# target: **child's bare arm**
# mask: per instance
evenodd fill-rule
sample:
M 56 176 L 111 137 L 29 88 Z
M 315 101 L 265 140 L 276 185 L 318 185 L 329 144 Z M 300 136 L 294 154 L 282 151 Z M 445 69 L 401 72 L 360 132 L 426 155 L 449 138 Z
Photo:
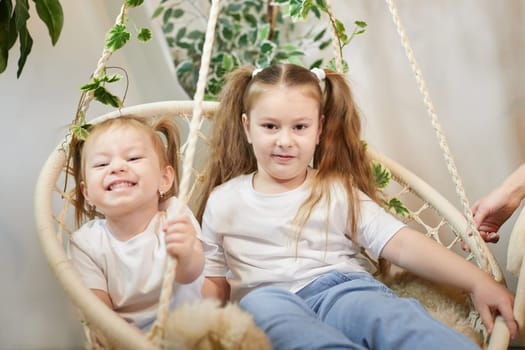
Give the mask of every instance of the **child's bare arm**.
M 113 310 L 113 305 L 110 297 L 108 293 L 102 290 L 98 289 L 91 289 L 92 292 L 108 306 L 109 308 Z
M 494 322 L 493 310 L 498 312 L 503 316 L 513 338 L 517 332 L 517 324 L 513 315 L 514 296 L 507 288 L 493 280 L 489 275 L 457 254 L 449 250 L 433 240 L 410 228 L 405 227 L 395 234 L 385 246 L 382 252 L 382 257 L 401 267 L 406 269 L 415 274 L 433 281 L 450 285 L 472 293 L 475 305 L 487 330 L 491 333 Z
M 225 277 L 206 277 L 202 289 L 202 296 L 205 298 L 212 298 L 219 299 L 224 304 L 229 300 L 230 292 L 230 287 Z
M 191 283 L 202 273 L 204 266 L 204 255 L 202 245 L 196 235 L 195 228 L 186 214 L 181 214 L 174 218 L 167 220 L 163 228 L 166 236 L 166 247 L 168 254 L 177 259 L 176 276 L 177 283 Z

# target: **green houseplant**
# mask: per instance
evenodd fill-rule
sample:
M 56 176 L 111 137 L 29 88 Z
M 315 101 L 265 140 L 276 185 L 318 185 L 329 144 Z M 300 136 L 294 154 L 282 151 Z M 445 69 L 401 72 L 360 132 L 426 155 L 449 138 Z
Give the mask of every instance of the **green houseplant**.
M 322 53 L 332 45 L 332 30 L 336 32 L 338 50 L 342 50 L 357 35 L 364 33 L 367 23 L 360 21 L 354 22 L 354 29 L 349 37 L 342 22 L 331 16 L 324 0 L 277 0 L 271 1 L 249 0 L 245 1 L 229 0 L 223 2 L 219 16 L 206 93 L 206 98 L 212 100 L 216 98 L 224 82 L 224 75 L 240 65 L 248 65 L 264 67 L 274 63 L 285 62 L 300 64 L 311 68 L 325 66 L 336 70 L 335 59 L 330 60 L 326 66 Z M 185 0 L 174 1 L 162 0 L 153 16 L 159 20 L 171 52 L 179 82 L 190 98 L 194 94 L 202 52 L 209 5 L 208 1 L 197 2 Z
M 275 0 L 271 1 L 249 0 L 224 0 L 217 25 L 215 45 L 208 78 L 205 99 L 215 100 L 223 84 L 225 74 L 239 66 L 247 64 L 262 67 L 279 62 L 288 62 L 316 67 L 323 66 L 325 58 L 320 54 L 333 44 L 331 38 L 336 38 L 335 46 L 342 57 L 342 49 L 356 36 L 365 32 L 366 22 L 355 20 L 352 32 L 348 36 L 344 24 L 331 13 L 324 0 Z M 190 98 L 194 94 L 204 39 L 209 1 L 161 0 L 152 18 L 159 20 L 167 43 L 171 50 L 178 81 Z M 0 73 L 4 72 L 8 64 L 9 52 L 18 40 L 20 49 L 17 77 L 21 74 L 32 48 L 33 41 L 27 26 L 30 6 L 29 0 L 0 0 Z M 117 108 L 123 106 L 123 99 L 111 93 L 107 86 L 121 79 L 119 74 L 109 74 L 105 67 L 81 88 L 82 94 L 71 132 L 82 139 L 86 132 L 85 110 L 81 107 L 87 95 L 100 102 Z M 63 26 L 64 14 L 59 0 L 33 0 L 39 18 L 46 26 L 53 46 L 57 43 Z M 127 8 L 140 7 L 145 0 L 124 0 L 124 15 L 108 32 L 105 42 L 105 54 L 109 55 L 125 46 L 131 37 Z M 372 164 L 379 189 L 385 188 L 390 179 L 389 172 L 378 164 Z M 394 198 L 385 201 L 385 206 L 401 215 L 406 214 L 406 208 Z M 146 28 L 135 29 L 137 40 L 146 41 L 151 40 L 151 31 Z M 334 70 L 338 70 L 337 61 L 333 58 L 325 65 Z M 309 27 L 301 25 L 311 20 L 311 13 L 317 22 Z M 342 70 L 349 68 L 344 61 Z M 329 20 L 325 20 L 322 16 L 327 16 Z
M 27 26 L 27 22 L 30 17 L 29 10 L 30 5 L 28 0 L 0 0 L 0 73 L 4 72 L 8 64 L 9 52 L 17 41 L 19 42 L 20 52 L 18 63 L 17 77 L 20 77 L 33 44 L 33 40 Z M 55 45 L 59 38 L 63 25 L 63 11 L 59 0 L 33 0 L 36 7 L 37 14 L 47 27 L 52 44 Z

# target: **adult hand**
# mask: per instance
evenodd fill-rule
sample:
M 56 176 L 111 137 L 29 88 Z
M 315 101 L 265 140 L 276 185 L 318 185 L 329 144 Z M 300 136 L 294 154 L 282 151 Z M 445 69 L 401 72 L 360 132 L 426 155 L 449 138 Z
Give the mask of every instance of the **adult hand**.
M 499 230 L 517 208 L 521 202 L 521 198 L 514 196 L 502 187 L 498 187 L 488 195 L 476 202 L 471 208 L 476 226 L 482 238 L 487 242 L 496 243 L 499 239 Z

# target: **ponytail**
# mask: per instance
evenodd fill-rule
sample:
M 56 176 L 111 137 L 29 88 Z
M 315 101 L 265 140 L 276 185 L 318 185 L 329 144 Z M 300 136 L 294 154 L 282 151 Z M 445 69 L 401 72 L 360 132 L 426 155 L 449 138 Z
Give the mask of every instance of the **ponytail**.
M 348 84 L 344 77 L 340 74 L 327 70 L 325 81 L 323 116 L 324 114 L 323 128 L 320 138 L 319 145 L 314 155 L 314 166 L 317 170 L 316 182 L 324 183 L 318 190 L 329 194 L 329 182 L 336 179 L 343 184 L 346 189 L 349 206 L 350 227 L 353 241 L 357 244 L 356 236 L 360 205 L 351 205 L 358 202 L 359 198 L 356 189 L 360 190 L 372 199 L 377 201 L 376 187 L 373 179 L 370 161 L 366 153 L 366 149 L 361 139 L 361 121 Z
M 171 166 L 174 171 L 174 180 L 172 185 L 168 191 L 164 195 L 161 199 L 161 202 L 173 196 L 178 195 L 180 178 L 179 169 L 179 164 L 180 156 L 179 152 L 180 148 L 180 140 L 179 131 L 176 125 L 168 118 L 159 118 L 153 123 L 152 128 L 155 132 L 160 133 L 153 141 L 159 155 L 161 162 L 161 166 Z M 160 139 L 160 135 L 163 135 L 164 140 Z
M 197 219 L 201 222 L 207 200 L 213 188 L 237 176 L 255 171 L 257 167 L 256 159 L 251 146 L 246 137 L 242 122 L 242 114 L 247 111 L 245 94 L 252 80 L 253 67 L 241 67 L 230 73 L 227 77 L 227 82 L 222 90 L 218 109 L 213 117 L 213 124 L 210 142 L 210 157 L 206 164 L 206 168 L 203 175 L 205 181 L 198 199 Z

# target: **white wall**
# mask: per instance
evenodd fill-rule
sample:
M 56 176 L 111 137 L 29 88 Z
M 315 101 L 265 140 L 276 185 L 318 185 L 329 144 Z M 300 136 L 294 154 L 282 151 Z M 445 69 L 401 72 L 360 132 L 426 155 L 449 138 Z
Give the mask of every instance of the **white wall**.
M 8 70 L 0 75 L 1 145 L 4 150 L 0 190 L 0 269 L 3 282 L 0 292 L 0 349 L 68 349 L 81 347 L 83 340 L 76 316 L 50 271 L 40 251 L 33 222 L 33 190 L 40 168 L 50 152 L 61 140 L 75 112 L 79 96 L 79 87 L 88 80 L 102 51 L 103 39 L 118 11 L 115 1 L 94 0 L 80 4 L 64 0 L 65 28 L 56 47 L 50 45 L 46 30 L 33 12 L 30 25 L 35 43 L 21 78 L 16 80 L 17 52 L 11 50 Z M 422 2 L 400 0 L 396 2 L 427 84 L 469 198 L 473 201 L 492 189 L 525 159 L 522 135 L 525 124 L 524 73 L 520 66 L 524 59 L 525 49 L 524 4 L 517 1 L 496 2 L 488 0 L 429 0 Z M 367 34 L 355 39 L 344 53 L 351 65 L 350 79 L 365 120 L 365 136 L 371 145 L 417 173 L 453 202 L 458 203 L 453 186 L 414 80 L 385 4 L 379 1 L 333 1 L 335 12 L 347 22 L 347 26 L 357 18 L 369 23 Z M 171 65 L 165 58 L 163 50 L 155 41 L 147 44 L 132 43 L 111 60 L 111 64 L 125 67 L 131 78 L 126 105 L 185 97 L 176 83 Z M 506 260 L 507 234 L 515 219 L 515 215 L 505 226 L 501 242 L 491 246 L 503 268 Z M 132 10 L 132 17 L 139 23 L 148 19 L 142 10 Z M 91 111 L 95 114 L 105 110 L 93 104 Z M 509 285 L 514 288 L 515 280 L 508 276 Z
M 517 1 L 463 0 L 414 1 L 399 0 L 394 1 L 421 70 L 468 198 L 472 204 L 499 184 L 525 160 L 525 72 L 521 67 L 525 58 L 525 3 Z M 349 27 L 354 20 L 363 20 L 369 24 L 366 34 L 357 38 L 346 48 L 345 57 L 350 63 L 349 79 L 365 120 L 365 137 L 372 146 L 416 173 L 462 210 L 461 206 L 424 104 L 386 3 L 381 1 L 368 1 L 352 0 L 347 2 L 333 1 L 334 10 Z M 502 228 L 500 243 L 490 246 L 501 267 L 505 269 L 509 233 L 517 217 L 519 209 Z M 516 279 L 505 272 L 507 283 L 512 290 L 516 289 Z
M 416 2 L 406 0 L 396 2 L 416 58 L 422 71 L 444 132 L 467 194 L 472 203 L 497 185 L 525 159 L 525 149 L 521 140 L 525 124 L 525 73 L 520 66 L 525 54 L 525 27 L 521 25 L 525 15 L 525 8 L 523 2 L 500 2 L 469 0 L 458 2 L 451 0 Z M 341 13 L 348 23 L 356 19 L 365 20 L 369 25 L 367 33 L 350 44 L 345 54 L 350 64 L 350 80 L 365 121 L 365 137 L 372 146 L 414 171 L 459 207 L 454 185 L 449 175 L 432 126 L 387 7 L 384 3 L 352 0 L 347 6 L 350 10 L 344 11 L 342 3 L 335 2 L 336 13 Z M 505 263 L 506 234 L 500 243 L 491 247 L 498 255 L 501 263 Z M 512 220 L 504 226 L 506 232 L 511 228 Z

